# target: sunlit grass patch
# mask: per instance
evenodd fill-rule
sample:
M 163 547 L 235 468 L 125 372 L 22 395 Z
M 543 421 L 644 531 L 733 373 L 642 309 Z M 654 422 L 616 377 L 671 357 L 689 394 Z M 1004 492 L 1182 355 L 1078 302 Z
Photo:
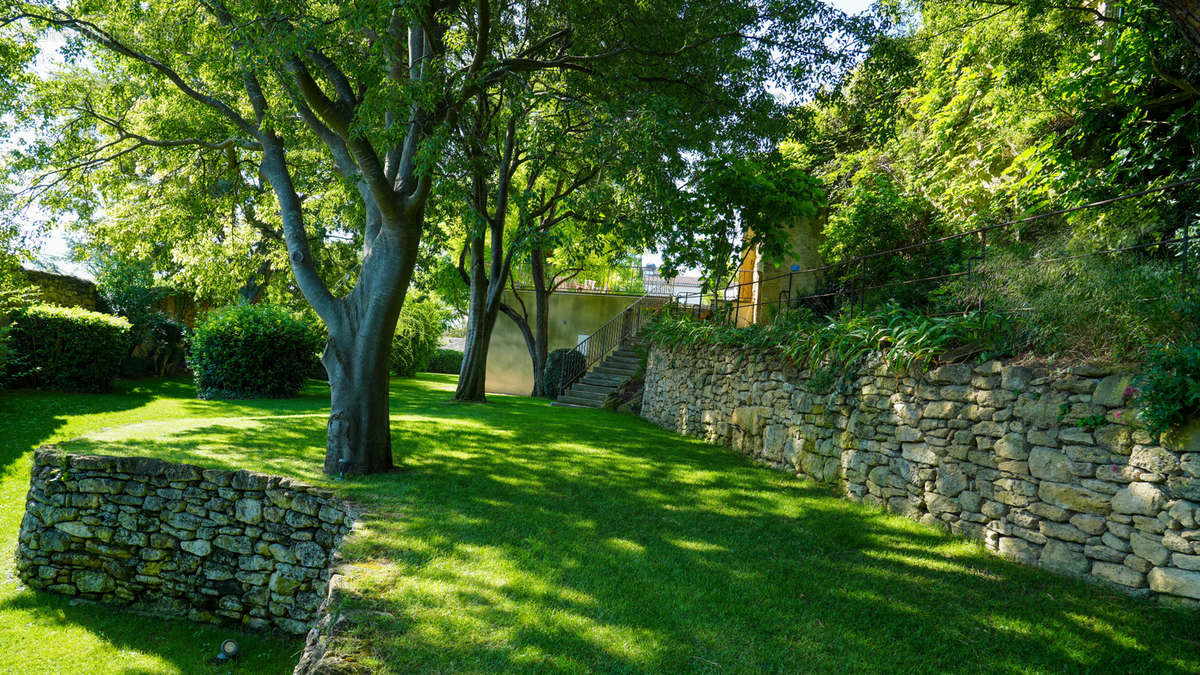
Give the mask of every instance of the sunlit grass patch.
M 64 447 L 89 452 L 148 454 L 207 466 L 242 467 L 289 475 L 332 488 L 367 509 L 360 527 L 344 544 L 350 608 L 362 617 L 337 645 L 379 672 L 979 672 L 1200 672 L 1200 623 L 1193 613 L 1163 609 L 1090 585 L 998 560 L 976 544 L 844 501 L 830 489 L 748 463 L 731 451 L 679 437 L 635 418 L 601 411 L 554 408 L 541 401 L 498 396 L 485 405 L 449 404 L 452 376 L 424 376 L 394 383 L 392 390 L 393 443 L 399 471 L 337 482 L 321 475 L 327 400 L 320 385 L 309 387 L 304 398 L 286 401 L 209 402 L 188 399 L 169 385 L 125 393 L 129 410 L 73 415 L 67 406 L 54 413 L 58 430 L 25 436 L 25 448 L 49 438 L 78 438 Z M 27 472 L 0 485 L 14 496 L 26 486 Z M 175 642 L 156 652 L 134 642 L 133 647 L 174 661 Z M 8 507 L 4 525 L 15 534 L 15 508 Z M 30 610 L 6 610 L 19 621 Z

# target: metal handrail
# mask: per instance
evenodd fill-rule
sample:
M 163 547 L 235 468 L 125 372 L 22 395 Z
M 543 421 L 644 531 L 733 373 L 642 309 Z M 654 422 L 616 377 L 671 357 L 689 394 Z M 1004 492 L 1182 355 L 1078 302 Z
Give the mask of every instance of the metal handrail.
M 639 333 L 644 323 L 645 311 L 644 303 L 652 296 L 646 294 L 636 300 L 599 328 L 576 345 L 575 349 L 585 355 L 581 365 L 564 358 L 561 365 L 558 391 L 560 396 L 568 387 L 573 385 L 596 365 L 605 359 L 624 343 L 626 339 Z

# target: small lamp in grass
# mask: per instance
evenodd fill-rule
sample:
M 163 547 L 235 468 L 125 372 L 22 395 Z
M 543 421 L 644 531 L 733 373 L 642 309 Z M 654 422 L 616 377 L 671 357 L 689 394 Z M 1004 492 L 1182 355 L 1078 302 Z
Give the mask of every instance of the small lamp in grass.
M 217 657 L 218 661 L 224 662 L 236 660 L 239 650 L 239 646 L 237 642 L 231 639 L 227 639 L 220 644 L 220 651 Z

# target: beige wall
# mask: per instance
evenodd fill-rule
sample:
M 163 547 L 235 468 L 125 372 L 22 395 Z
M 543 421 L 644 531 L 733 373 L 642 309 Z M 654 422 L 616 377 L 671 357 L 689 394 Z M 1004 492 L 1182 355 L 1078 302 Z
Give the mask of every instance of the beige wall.
M 549 351 L 576 346 L 579 335 L 589 335 L 639 298 L 635 295 L 608 295 L 560 292 L 551 295 L 549 309 Z M 489 348 L 486 387 L 487 392 L 529 395 L 533 387 L 532 363 L 521 331 L 510 318 L 502 314 L 498 317 Z M 535 302 L 532 291 L 519 291 L 521 299 L 529 310 L 532 329 Z M 503 301 L 519 308 L 511 292 L 506 290 Z
M 822 280 L 819 273 L 796 274 L 789 277 L 775 278 L 788 273 L 794 265 L 801 271 L 821 267 L 824 263 L 818 251 L 823 238 L 823 218 L 799 218 L 791 228 L 789 237 L 792 253 L 777 261 L 770 261 L 752 251 L 744 258 L 739 273 L 738 283 L 756 279 L 759 283 L 743 288 L 738 300 L 737 315 L 737 325 L 743 326 L 753 323 L 766 323 L 772 320 L 783 292 L 790 292 L 790 298 L 813 293 L 820 287 Z

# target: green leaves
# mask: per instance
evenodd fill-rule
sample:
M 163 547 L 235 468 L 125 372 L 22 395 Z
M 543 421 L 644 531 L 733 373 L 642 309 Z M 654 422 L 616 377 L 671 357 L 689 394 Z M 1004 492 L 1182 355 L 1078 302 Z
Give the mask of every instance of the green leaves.
M 1159 347 L 1152 350 L 1143 371 L 1136 380 L 1141 391 L 1138 395 L 1138 416 L 1149 432 L 1156 438 L 1164 432 L 1181 423 L 1200 410 L 1200 343 L 1192 342 L 1184 344 Z
M 264 397 L 279 398 L 295 396 L 317 367 L 317 355 L 324 340 L 311 324 L 284 308 L 270 305 L 234 305 L 202 315 L 188 338 L 188 366 L 192 369 L 198 397 L 209 399 L 224 399 Z
M 130 336 L 130 323 L 123 318 L 87 310 L 46 305 L 35 305 L 12 312 L 7 338 L 12 357 L 6 377 L 22 385 L 63 391 L 104 392 L 110 389 L 128 352 Z
M 684 308 L 667 306 L 646 329 L 649 341 L 666 345 L 713 345 L 778 351 L 798 366 L 810 370 L 815 389 L 828 391 L 850 381 L 870 354 L 878 354 L 888 369 L 900 376 L 927 365 L 952 349 L 968 348 L 976 352 L 994 349 L 1000 317 L 982 312 L 972 312 L 944 317 L 931 317 L 891 304 L 859 316 L 841 314 L 821 319 L 804 309 L 781 313 L 774 323 L 739 328 L 696 319 Z
M 826 205 L 825 193 L 818 181 L 800 169 L 793 160 L 776 151 L 759 156 L 738 156 L 724 155 L 704 162 L 694 179 L 685 200 L 685 214 L 673 229 L 661 235 L 660 246 L 664 256 L 664 274 L 669 275 L 680 268 L 691 267 L 703 269 L 708 285 L 722 282 L 737 265 L 743 252 L 756 247 L 770 261 L 790 253 L 789 233 L 799 220 L 815 218 Z

